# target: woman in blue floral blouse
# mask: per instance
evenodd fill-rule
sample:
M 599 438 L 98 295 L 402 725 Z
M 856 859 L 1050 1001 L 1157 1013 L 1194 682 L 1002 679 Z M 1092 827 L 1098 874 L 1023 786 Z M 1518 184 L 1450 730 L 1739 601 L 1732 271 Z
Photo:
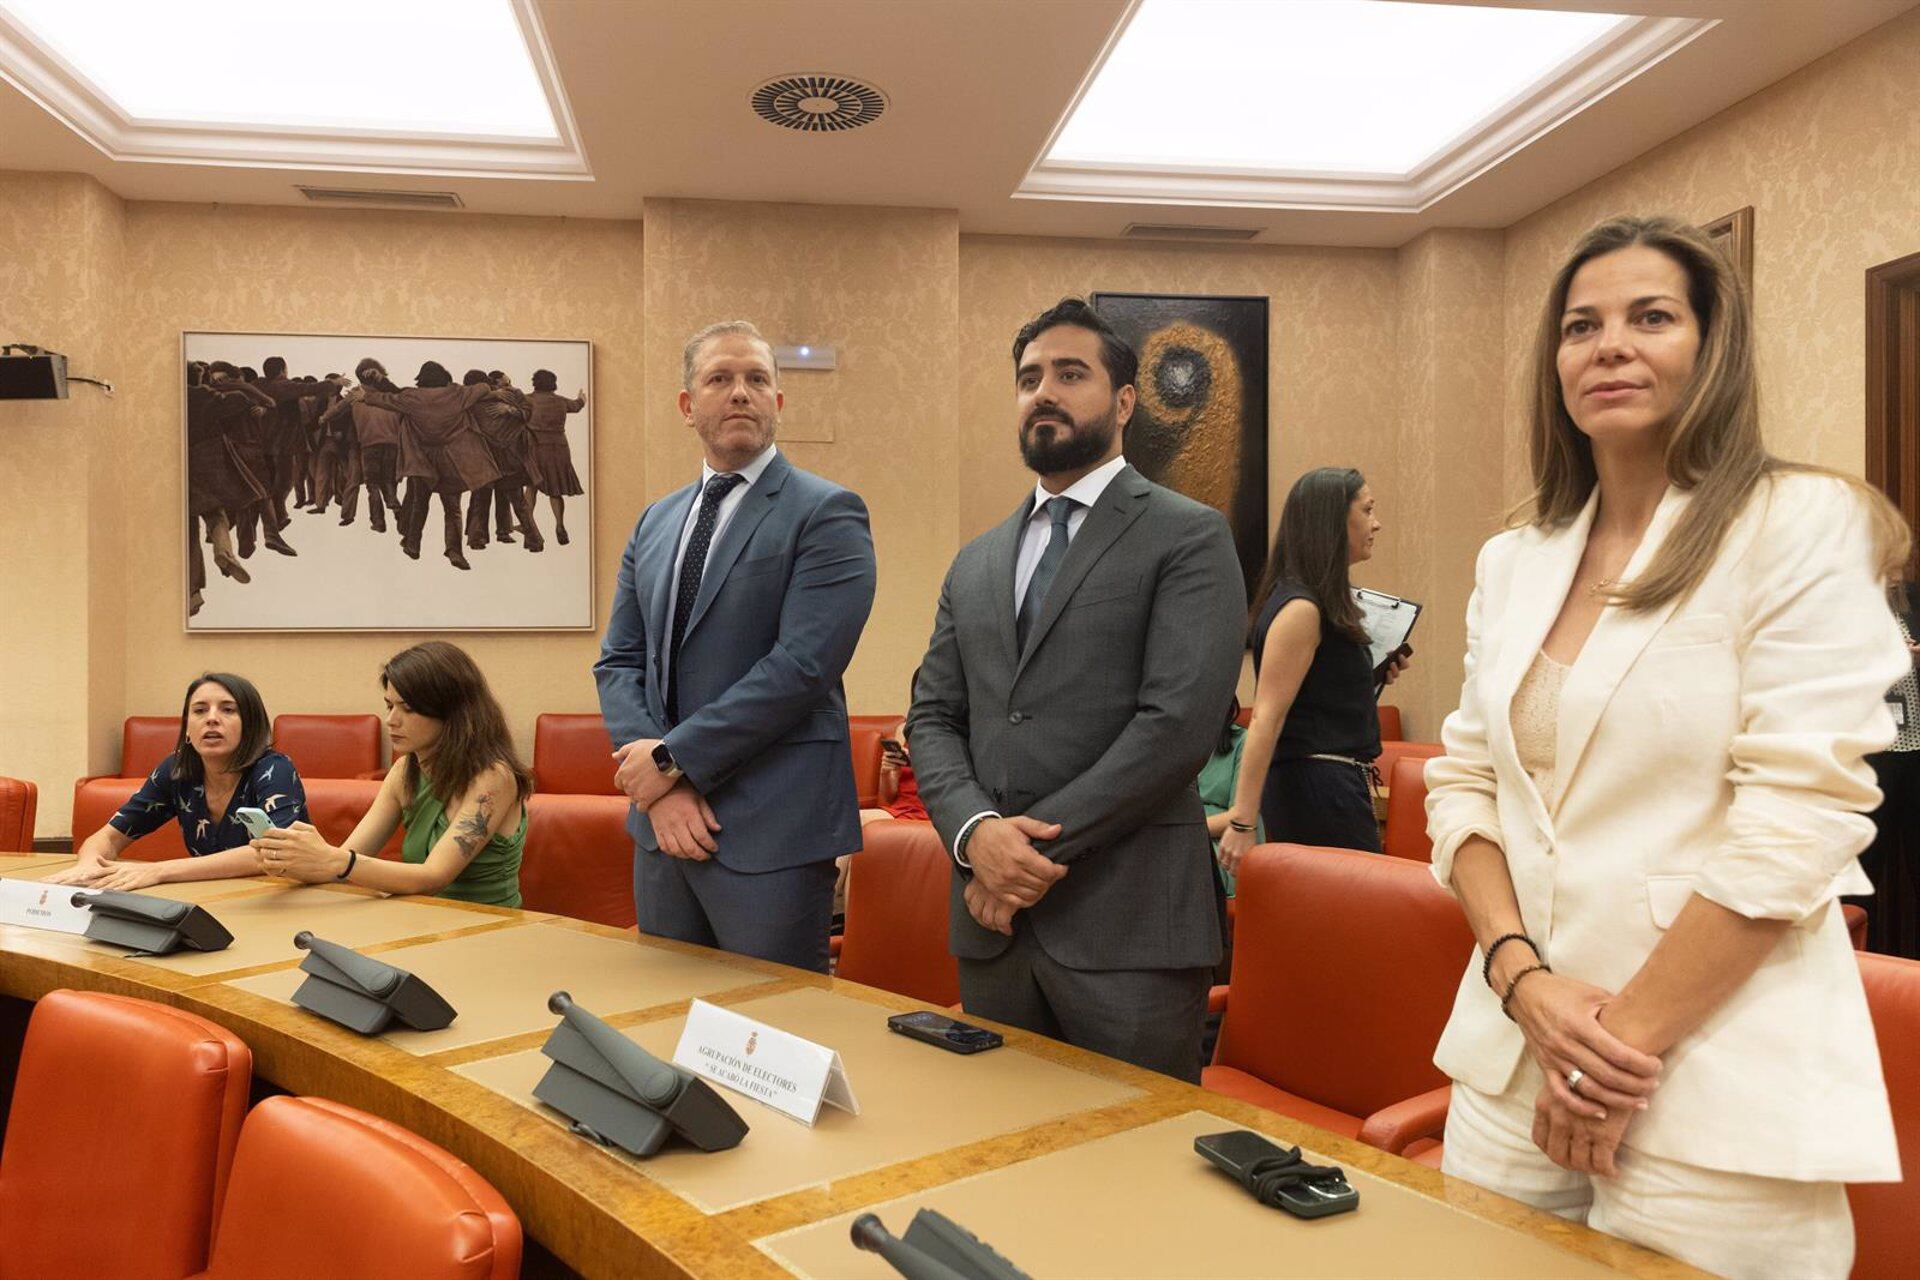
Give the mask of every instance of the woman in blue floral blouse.
M 79 844 L 77 865 L 47 879 L 51 882 L 133 891 L 162 883 L 260 875 L 259 859 L 235 813 L 242 808 L 259 808 L 277 828 L 308 819 L 304 788 L 291 759 L 271 748 L 270 722 L 260 695 L 251 682 L 233 674 L 208 672 L 191 682 L 182 707 L 180 736 L 175 749 L 110 821 Z M 120 854 L 135 841 L 171 820 L 176 820 L 191 857 L 152 862 L 120 860 Z

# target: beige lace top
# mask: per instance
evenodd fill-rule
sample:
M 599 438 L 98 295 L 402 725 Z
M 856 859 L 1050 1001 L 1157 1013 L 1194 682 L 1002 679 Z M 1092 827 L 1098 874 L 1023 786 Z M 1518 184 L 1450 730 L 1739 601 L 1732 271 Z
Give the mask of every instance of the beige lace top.
M 1557 662 L 1542 651 L 1537 655 L 1517 689 L 1511 704 L 1512 729 L 1518 755 L 1544 801 L 1551 806 L 1555 798 L 1556 740 L 1560 694 L 1570 668 Z

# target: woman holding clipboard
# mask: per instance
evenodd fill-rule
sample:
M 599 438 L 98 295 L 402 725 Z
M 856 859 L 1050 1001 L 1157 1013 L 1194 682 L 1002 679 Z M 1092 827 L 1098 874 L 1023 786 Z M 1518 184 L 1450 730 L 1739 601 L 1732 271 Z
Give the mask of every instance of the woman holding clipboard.
M 1268 841 L 1380 851 L 1380 834 L 1372 802 L 1371 763 L 1381 750 L 1376 705 L 1376 669 L 1361 611 L 1350 584 L 1350 566 L 1370 558 L 1379 529 L 1374 496 L 1359 470 L 1321 467 L 1300 477 L 1288 495 L 1273 549 L 1255 601 L 1252 630 L 1256 691 L 1228 826 L 1217 857 L 1230 876 L 1256 841 L 1256 819 L 1263 820 Z M 1385 662 L 1384 679 L 1391 683 L 1406 666 L 1405 651 L 1398 651 Z

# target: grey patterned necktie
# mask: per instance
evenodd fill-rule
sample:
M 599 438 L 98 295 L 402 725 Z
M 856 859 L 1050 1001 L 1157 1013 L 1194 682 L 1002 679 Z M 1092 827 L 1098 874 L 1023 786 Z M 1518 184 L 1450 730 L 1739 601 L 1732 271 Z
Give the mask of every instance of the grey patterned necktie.
M 723 473 L 712 476 L 705 485 L 697 518 L 686 548 L 679 571 L 671 629 L 669 653 L 669 679 L 666 699 L 668 718 L 677 722 L 679 683 L 678 663 L 681 647 L 703 576 L 704 566 L 715 531 L 719 507 L 726 496 L 746 478 L 736 473 Z
M 1070 498 L 1059 496 L 1050 499 L 1045 505 L 1051 524 L 1051 536 L 1031 578 L 1016 619 L 1016 635 L 1019 648 L 1024 652 L 1032 626 L 1044 604 L 1047 592 L 1067 552 L 1070 542 L 1069 519 L 1078 502 Z

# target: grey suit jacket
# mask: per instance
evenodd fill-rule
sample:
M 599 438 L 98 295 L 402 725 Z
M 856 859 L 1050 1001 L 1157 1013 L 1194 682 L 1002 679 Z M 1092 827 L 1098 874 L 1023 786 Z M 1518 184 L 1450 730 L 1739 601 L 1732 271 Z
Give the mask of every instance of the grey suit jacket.
M 655 503 L 642 514 L 622 560 L 601 658 L 594 667 L 604 719 L 615 744 L 662 737 L 694 787 L 710 802 L 720 823 L 717 860 L 732 871 L 763 872 L 830 859 L 861 848 L 843 677 L 871 609 L 877 573 L 866 508 L 857 494 L 795 467 L 777 453 L 722 531 L 709 553 L 681 647 L 677 722 L 668 721 L 665 700 L 670 630 L 669 600 L 679 535 L 701 486 L 696 482 Z M 658 848 L 648 817 L 634 810 L 628 827 L 641 848 Z
M 1119 473 L 1084 518 L 1033 626 L 1024 655 L 1016 650 L 1013 596 L 1018 548 L 1033 496 L 1008 520 L 961 549 L 945 581 L 930 646 L 915 683 L 907 734 L 920 791 L 948 848 L 963 823 L 984 809 L 1061 823 L 1062 837 L 1038 848 L 1072 869 L 1026 915 L 1040 945 L 1059 963 L 1082 969 L 1188 968 L 1216 964 L 1221 954 L 1210 845 L 1195 781 L 1221 731 L 1238 676 L 1247 619 L 1243 578 L 1228 526 L 1220 513 L 1148 481 L 1129 466 Z M 962 900 L 963 874 L 956 865 L 950 904 L 950 949 L 961 958 L 990 959 L 1010 940 L 975 923 Z

